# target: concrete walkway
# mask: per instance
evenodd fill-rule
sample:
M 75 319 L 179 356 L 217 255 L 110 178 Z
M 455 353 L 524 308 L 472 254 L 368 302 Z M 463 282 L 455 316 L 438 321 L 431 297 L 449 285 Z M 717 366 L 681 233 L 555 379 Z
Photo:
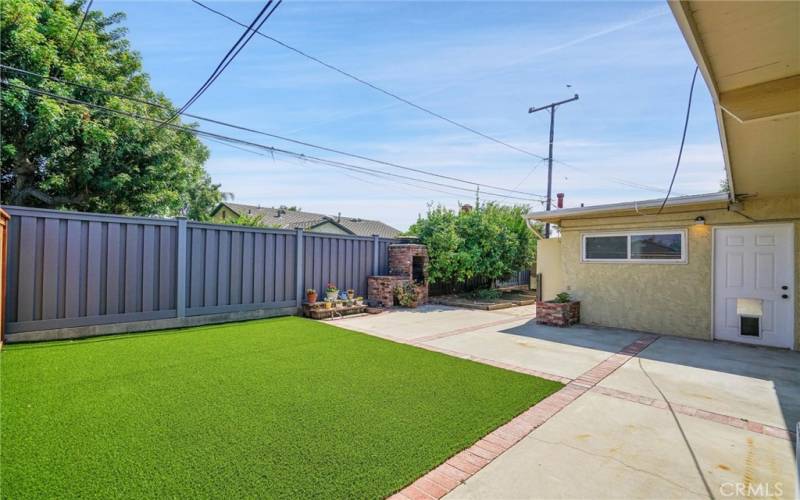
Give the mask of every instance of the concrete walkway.
M 564 329 L 544 327 L 533 323 L 534 306 L 488 312 L 433 306 L 411 310 L 400 310 L 375 316 L 348 318 L 332 322 L 339 326 L 473 360 L 564 382 L 565 389 L 545 400 L 402 491 L 397 498 L 629 498 L 679 498 L 794 497 L 797 472 L 792 431 L 800 416 L 800 353 L 729 344 L 648 335 L 637 332 L 579 327 Z

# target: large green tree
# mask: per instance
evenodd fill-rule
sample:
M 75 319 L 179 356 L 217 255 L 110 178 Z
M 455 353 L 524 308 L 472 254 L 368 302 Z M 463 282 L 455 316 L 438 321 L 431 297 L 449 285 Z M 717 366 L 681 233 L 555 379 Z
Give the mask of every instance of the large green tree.
M 506 277 L 515 271 L 530 268 L 535 256 L 536 238 L 524 219 L 529 207 L 523 206 L 504 206 L 493 203 L 487 203 L 474 210 L 456 213 L 441 206 L 430 206 L 426 216 L 420 217 L 407 233 L 417 236 L 421 242 L 427 245 L 430 259 L 428 273 L 432 282 L 460 281 L 477 276 L 493 280 Z
M 167 119 L 174 107 L 164 95 L 151 88 L 148 75 L 143 72 L 141 56 L 131 49 L 121 22 L 125 15 L 117 13 L 107 16 L 95 9 L 90 12 L 79 33 L 78 29 L 85 7 L 85 0 L 76 0 L 68 5 L 62 0 L 3 0 L 0 21 L 0 46 L 2 62 L 7 65 L 160 104 L 162 108 L 3 69 L 2 112 L 2 195 L 4 203 L 21 205 L 128 214 L 173 216 L 182 212 L 195 219 L 204 219 L 221 197 L 218 185 L 214 185 L 202 166 L 209 152 L 193 134 L 86 106 L 69 103 L 10 86 L 34 87 L 55 94 L 154 119 Z

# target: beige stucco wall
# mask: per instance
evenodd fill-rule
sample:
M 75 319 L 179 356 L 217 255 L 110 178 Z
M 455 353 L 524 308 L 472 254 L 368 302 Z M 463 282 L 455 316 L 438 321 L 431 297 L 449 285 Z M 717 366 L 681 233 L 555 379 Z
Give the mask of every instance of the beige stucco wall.
M 339 226 L 338 226 L 329 222 L 327 222 L 311 228 L 307 230 L 310 232 L 324 233 L 331 234 L 351 234 L 341 229 Z
M 563 220 L 561 224 L 561 263 L 565 289 L 582 302 L 581 313 L 583 322 L 702 339 L 711 339 L 712 294 L 712 227 L 726 225 L 747 225 L 753 223 L 746 218 L 723 208 L 707 209 L 698 208 L 693 210 L 651 215 L 624 216 L 584 219 Z M 684 264 L 581 263 L 581 233 L 639 229 L 674 229 L 687 229 L 688 237 L 688 262 Z M 795 225 L 795 282 L 792 288 L 795 300 L 795 348 L 800 350 L 800 258 L 797 254 L 800 249 L 800 197 L 785 198 L 755 199 L 743 202 L 743 210 L 748 216 L 761 221 L 790 222 Z M 694 225 L 694 218 L 703 215 L 707 225 Z
M 556 294 L 565 291 L 564 278 L 564 274 L 562 270 L 561 245 L 561 241 L 559 238 L 543 239 L 537 242 L 537 253 L 536 272 L 542 274 L 542 300 L 550 300 L 554 299 Z
M 238 217 L 235 213 L 227 207 L 223 205 L 214 215 L 212 218 L 212 221 L 220 223 L 225 222 L 223 221 L 228 220 Z

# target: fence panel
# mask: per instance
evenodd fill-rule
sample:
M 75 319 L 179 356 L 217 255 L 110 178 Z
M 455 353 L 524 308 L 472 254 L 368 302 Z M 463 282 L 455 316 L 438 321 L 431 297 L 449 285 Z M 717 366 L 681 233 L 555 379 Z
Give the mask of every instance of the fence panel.
M 175 316 L 175 245 L 176 221 L 7 207 L 9 215 L 8 268 L 6 311 L 9 333 L 98 324 L 167 318 Z
M 352 288 L 361 296 L 367 295 L 367 275 L 388 273 L 388 247 L 394 240 L 388 239 L 191 222 L 185 220 L 118 216 L 15 207 L 6 207 L 9 214 L 6 318 L 9 334 L 76 327 L 292 307 L 299 306 L 303 298 L 303 288 L 313 288 L 322 293 L 328 282 L 335 282 L 340 289 Z
M 187 222 L 186 292 L 187 316 L 232 312 L 265 308 L 289 307 L 296 305 L 294 276 L 295 272 L 296 235 L 294 231 Z
M 377 240 L 379 255 L 388 255 L 388 245 L 391 240 L 333 234 L 305 233 L 303 253 L 303 289 L 314 288 L 322 297 L 328 282 L 335 283 L 340 290 L 353 289 L 357 295 L 366 297 L 368 276 L 373 274 L 374 249 Z M 388 256 L 379 267 L 379 273 L 388 273 Z

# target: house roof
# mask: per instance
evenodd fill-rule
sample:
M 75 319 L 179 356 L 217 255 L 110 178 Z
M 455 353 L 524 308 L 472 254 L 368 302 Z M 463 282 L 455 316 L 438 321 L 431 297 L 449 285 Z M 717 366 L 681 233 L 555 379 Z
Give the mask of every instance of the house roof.
M 658 209 L 663 202 L 663 198 L 620 203 L 607 204 L 584 207 L 561 209 L 549 211 L 532 212 L 528 214 L 528 219 L 549 222 L 556 222 L 566 219 L 572 219 L 598 217 L 621 213 L 641 214 L 643 210 Z M 679 209 L 703 205 L 705 207 L 714 206 L 725 207 L 728 202 L 728 193 L 716 193 L 671 197 L 665 205 L 665 209 Z
M 708 86 L 715 107 L 732 198 L 737 195 L 779 196 L 800 194 L 800 175 L 797 168 L 800 163 L 800 117 L 800 2 L 733 1 L 715 2 L 688 0 L 670 0 L 669 5 Z
M 330 216 L 322 214 L 269 207 L 264 207 L 234 203 L 222 202 L 213 210 L 212 217 L 224 205 L 237 214 L 243 214 L 259 216 L 264 224 L 271 226 L 278 226 L 285 229 L 297 229 L 312 230 L 327 223 L 333 224 L 346 233 L 358 236 L 368 236 L 377 235 L 386 238 L 394 238 L 401 234 L 401 231 L 380 221 L 341 216 Z

